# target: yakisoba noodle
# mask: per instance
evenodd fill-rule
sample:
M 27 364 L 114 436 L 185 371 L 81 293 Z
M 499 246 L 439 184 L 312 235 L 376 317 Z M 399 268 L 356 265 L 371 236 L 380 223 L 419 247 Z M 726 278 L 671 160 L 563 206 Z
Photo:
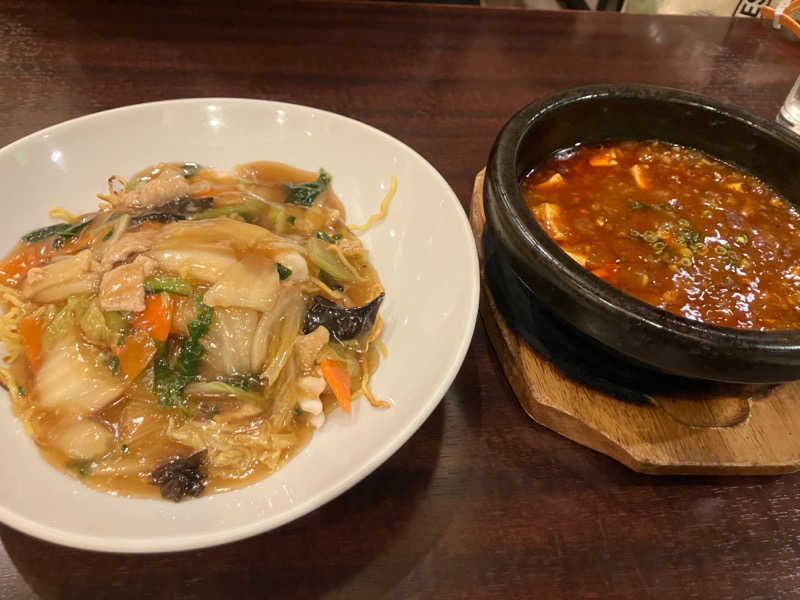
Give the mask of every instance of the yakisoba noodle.
M 0 265 L 0 337 L 8 353 L 0 378 L 12 397 L 13 408 L 45 458 L 95 488 L 131 495 L 158 494 L 174 500 L 244 485 L 273 471 L 299 450 L 336 406 L 348 411 L 351 402 L 363 394 L 374 406 L 388 406 L 372 394 L 368 381 L 385 349 L 379 339 L 383 324 L 378 312 L 385 292 L 361 242 L 345 224 L 343 207 L 334 193 L 328 172 L 308 173 L 280 163 L 254 162 L 224 171 L 188 163 L 161 163 L 127 180 L 112 175 L 98 212 L 75 216 L 62 209 L 51 209 L 51 217 L 64 221 L 26 234 Z M 367 226 L 384 216 L 396 184 L 393 177 L 389 191 Z

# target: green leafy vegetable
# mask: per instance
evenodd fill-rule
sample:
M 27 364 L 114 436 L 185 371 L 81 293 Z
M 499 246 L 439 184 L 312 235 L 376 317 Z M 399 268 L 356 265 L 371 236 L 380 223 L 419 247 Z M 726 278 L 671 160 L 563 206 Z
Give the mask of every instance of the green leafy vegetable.
M 317 196 L 326 189 L 331 180 L 331 176 L 324 169 L 320 169 L 317 181 L 301 184 L 287 183 L 287 196 L 285 202 L 308 207 L 312 205 Z
M 180 406 L 185 410 L 184 390 L 189 380 L 188 378 L 172 370 L 169 365 L 167 344 L 161 344 L 155 355 L 153 363 L 154 367 L 154 377 L 153 381 L 154 391 L 160 405 L 169 408 Z
M 265 203 L 259 199 L 252 198 L 240 203 L 212 208 L 199 212 L 188 217 L 193 220 L 199 220 L 231 215 L 237 214 L 243 217 L 246 221 L 251 222 L 255 221 L 258 214 L 265 209 Z
M 283 265 L 280 263 L 276 263 L 276 265 L 279 277 L 280 280 L 284 280 L 289 277 L 292 273 L 292 269 Z
M 71 226 L 57 232 L 56 231 L 53 241 L 53 248 L 60 249 L 66 242 L 68 240 L 75 236 L 89 224 L 91 220 Z
M 119 367 L 119 358 L 116 356 L 112 356 L 109 361 L 108 366 L 111 373 L 116 375 L 118 371 Z
M 65 224 L 57 224 L 38 229 L 22 236 L 22 240 L 29 243 L 36 242 L 54 236 L 53 247 L 57 249 L 61 248 L 65 242 L 76 235 L 90 223 L 91 219 L 87 221 L 73 225 Z
M 145 279 L 144 286 L 146 293 L 168 292 L 183 296 L 190 295 L 192 287 L 190 282 L 182 278 L 171 276 L 158 275 L 154 276 L 149 276 Z
M 63 223 L 61 224 L 57 224 L 37 229 L 22 236 L 22 240 L 29 243 L 36 242 L 54 235 L 69 228 L 68 224 Z
M 199 362 L 205 350 L 198 340 L 208 332 L 214 312 L 213 308 L 204 304 L 202 300 L 202 294 L 197 294 L 195 298 L 196 316 L 186 324 L 190 335 L 183 343 L 179 351 L 175 367 L 177 372 L 182 375 L 191 377 L 197 375 L 199 368 Z
M 102 241 L 106 241 L 111 238 L 111 237 L 113 234 L 113 228 L 107 231 L 102 238 Z
M 287 217 L 287 221 L 288 223 L 293 225 L 295 223 L 296 217 L 293 215 L 291 215 Z
M 170 367 L 167 344 L 161 344 L 154 358 L 154 391 L 161 405 L 169 408 L 180 407 L 183 414 L 188 416 L 188 408 L 185 401 L 185 388 L 199 372 L 199 362 L 204 352 L 204 347 L 200 344 L 199 339 L 208 332 L 213 315 L 213 309 L 202 302 L 202 294 L 195 295 L 196 317 L 187 323 L 189 336 L 180 347 L 174 369 Z
M 317 238 L 329 243 L 334 243 L 333 239 L 329 236 L 324 231 L 320 230 L 319 229 L 316 233 Z

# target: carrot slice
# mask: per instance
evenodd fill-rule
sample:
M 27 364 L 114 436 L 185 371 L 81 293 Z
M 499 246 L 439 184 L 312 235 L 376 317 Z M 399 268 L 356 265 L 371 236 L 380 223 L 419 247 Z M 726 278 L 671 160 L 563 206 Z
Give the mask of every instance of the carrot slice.
M 325 380 L 330 387 L 334 394 L 340 407 L 346 412 L 350 411 L 351 388 L 349 375 L 346 369 L 339 363 L 331 359 L 323 359 L 320 363 L 320 369 Z
M 157 293 L 145 295 L 145 311 L 134 313 L 131 317 L 131 323 L 137 328 L 146 331 L 155 339 L 161 341 L 166 340 L 169 334 L 174 314 L 174 303 L 172 297 L 166 293 Z
M 143 331 L 138 331 L 133 334 L 125 337 L 123 344 L 116 348 L 116 353 L 119 360 L 119 370 L 132 380 L 139 375 L 145 368 L 155 354 L 156 350 L 156 343 L 150 335 Z
M 36 373 L 41 366 L 42 359 L 41 355 L 42 343 L 42 329 L 39 320 L 31 315 L 22 317 L 18 322 L 16 326 L 21 337 L 22 345 L 24 353 L 32 370 Z

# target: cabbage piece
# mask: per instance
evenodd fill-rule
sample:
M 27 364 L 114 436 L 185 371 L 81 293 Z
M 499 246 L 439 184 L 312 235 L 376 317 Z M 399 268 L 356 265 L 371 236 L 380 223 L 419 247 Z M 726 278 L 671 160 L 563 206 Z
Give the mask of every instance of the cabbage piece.
M 255 254 L 248 254 L 229 268 L 212 288 L 205 293 L 204 302 L 210 306 L 249 308 L 264 312 L 269 311 L 273 305 L 277 296 L 279 287 L 279 274 L 274 262 L 263 256 Z
M 249 374 L 252 339 L 258 322 L 258 313 L 252 309 L 229 308 L 214 310 L 214 317 L 208 332 L 201 340 L 205 352 L 202 357 L 202 363 L 201 372 L 209 378 L 224 377 L 230 377 Z
M 69 335 L 53 351 L 46 354 L 42 365 L 35 378 L 35 391 L 39 406 L 71 414 L 86 414 L 97 410 L 121 396 L 124 391 L 123 381 L 111 373 L 102 354 L 92 346 L 78 341 L 76 335 Z
M 114 331 L 109 327 L 104 314 L 101 310 L 98 299 L 94 298 L 89 301 L 85 311 L 80 318 L 79 323 L 81 329 L 86 339 L 91 342 L 100 345 L 111 346 L 115 344 L 119 336 L 119 331 Z
M 201 382 L 189 384 L 185 389 L 185 393 L 187 397 L 195 396 L 212 397 L 232 397 L 244 403 L 254 404 L 260 406 L 264 404 L 264 397 L 259 393 L 251 391 L 220 381 L 212 381 L 210 382 Z
M 89 306 L 89 298 L 81 295 L 75 295 L 68 298 L 65 305 L 54 315 L 52 319 L 44 329 L 42 336 L 43 347 L 46 352 L 54 349 L 62 344 L 65 339 L 70 336 L 75 337 L 77 327 L 80 320 Z
M 250 357 L 250 368 L 253 373 L 261 373 L 262 378 L 266 379 L 270 386 L 274 383 L 289 358 L 294 341 L 299 333 L 305 311 L 305 307 L 300 290 L 294 287 L 284 289 L 271 312 L 263 314 L 253 336 Z
M 265 396 L 269 405 L 271 406 L 269 419 L 274 428 L 279 430 L 284 428 L 294 419 L 294 410 L 300 399 L 299 390 L 296 382 L 297 368 L 290 356 L 275 382 L 266 392 Z
M 24 298 L 38 302 L 54 302 L 71 294 L 61 295 L 61 298 L 53 297 L 62 294 L 60 288 L 80 281 L 85 277 L 89 278 L 93 277 L 96 284 L 96 276 L 88 276 L 90 266 L 91 250 L 84 250 L 74 255 L 55 260 L 46 266 L 33 268 L 29 270 L 22 286 L 21 291 Z
M 212 247 L 195 246 L 190 242 L 186 242 L 186 246 L 182 248 L 162 249 L 150 251 L 147 255 L 157 261 L 163 270 L 178 273 L 184 278 L 191 279 L 213 284 L 223 275 L 226 270 L 236 263 L 236 258 L 232 249 L 223 245 Z
M 347 283 L 352 283 L 358 279 L 355 275 L 344 263 L 334 248 L 334 244 L 329 243 L 317 238 L 310 238 L 308 242 L 308 261 L 314 264 L 322 271 L 328 274 L 336 280 Z
M 242 253 L 252 250 L 264 252 L 283 249 L 295 249 L 302 250 L 301 246 L 291 240 L 273 233 L 262 227 L 227 217 L 219 217 L 202 220 L 188 220 L 167 224 L 160 231 L 153 250 L 184 250 L 197 247 L 216 248 L 220 246 Z
M 99 287 L 100 279 L 99 275 L 92 273 L 86 273 L 79 278 L 71 280 L 59 286 L 52 286 L 38 293 L 35 298 L 35 302 L 46 303 L 51 303 L 63 301 L 70 296 L 77 295 L 90 295 L 96 293 Z

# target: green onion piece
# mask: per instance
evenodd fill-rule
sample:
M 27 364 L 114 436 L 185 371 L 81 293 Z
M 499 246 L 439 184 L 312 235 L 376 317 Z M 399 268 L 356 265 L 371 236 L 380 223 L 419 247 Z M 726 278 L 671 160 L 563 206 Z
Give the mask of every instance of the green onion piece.
M 168 292 L 183 296 L 191 295 L 192 287 L 190 282 L 182 278 L 171 276 L 155 275 L 146 278 L 144 284 L 145 292 L 149 293 Z
M 293 215 L 289 215 L 286 220 L 287 220 L 287 222 L 293 225 L 295 223 L 296 217 Z
M 276 263 L 276 265 L 280 280 L 284 280 L 289 277 L 292 273 L 292 268 L 287 267 L 280 263 Z
M 748 242 L 748 237 L 745 233 L 741 233 L 735 236 L 736 241 L 742 244 L 744 244 Z
M 119 359 L 117 356 L 113 356 L 109 359 L 108 366 L 108 367 L 112 374 L 117 374 L 119 367 Z
M 111 237 L 113 234 L 113 229 L 110 229 L 110 230 L 106 232 L 102 238 L 102 241 L 106 241 L 111 238 Z
M 317 238 L 329 243 L 333 243 L 333 239 L 329 236 L 323 231 L 319 230 L 315 233 Z

